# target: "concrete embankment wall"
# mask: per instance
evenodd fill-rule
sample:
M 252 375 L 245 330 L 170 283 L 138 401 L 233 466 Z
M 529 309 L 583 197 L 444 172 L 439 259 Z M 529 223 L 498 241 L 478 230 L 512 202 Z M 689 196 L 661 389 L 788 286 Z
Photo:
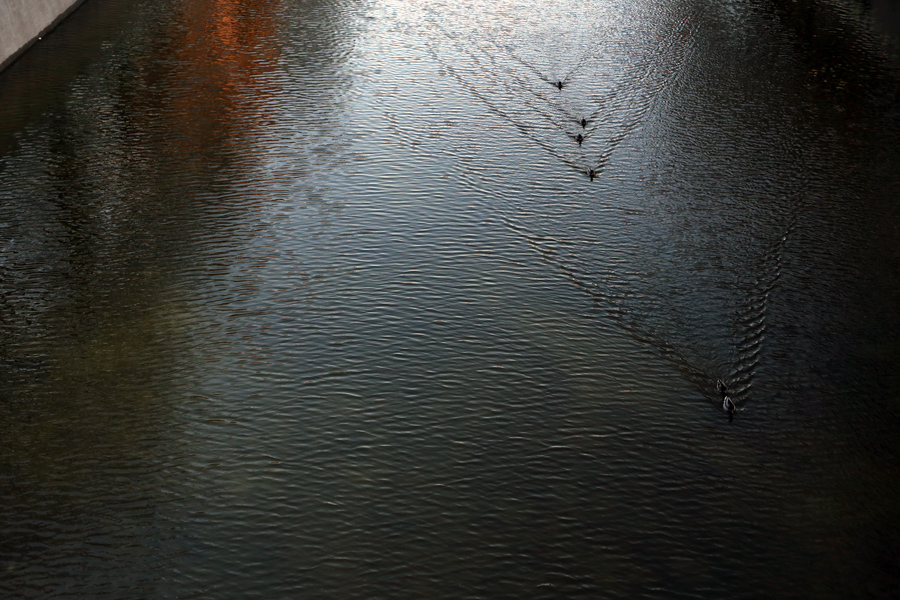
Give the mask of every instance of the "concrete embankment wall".
M 0 0 L 0 72 L 10 64 L 33 43 L 52 29 L 84 0 Z

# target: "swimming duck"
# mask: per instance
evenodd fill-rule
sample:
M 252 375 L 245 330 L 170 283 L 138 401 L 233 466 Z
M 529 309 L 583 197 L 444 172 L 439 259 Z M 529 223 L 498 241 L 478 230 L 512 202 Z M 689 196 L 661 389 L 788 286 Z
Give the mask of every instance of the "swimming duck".
M 584 118 L 582 118 L 580 122 L 580 123 L 583 129 L 584 127 L 585 129 L 587 122 L 588 121 Z
M 563 89 L 563 83 L 561 80 L 556 83 L 556 87 L 560 90 Z
M 720 393 L 725 394 L 729 391 L 726 385 L 721 379 L 717 379 L 716 386 L 717 389 Z
M 594 169 L 590 169 L 588 174 L 589 174 L 590 181 L 593 181 L 595 176 L 595 171 Z
M 725 396 L 723 403 L 723 408 L 729 415 L 733 415 L 735 411 L 735 405 L 729 396 Z
M 580 146 L 584 140 L 584 137 L 580 134 L 579 133 L 576 137 L 576 140 Z

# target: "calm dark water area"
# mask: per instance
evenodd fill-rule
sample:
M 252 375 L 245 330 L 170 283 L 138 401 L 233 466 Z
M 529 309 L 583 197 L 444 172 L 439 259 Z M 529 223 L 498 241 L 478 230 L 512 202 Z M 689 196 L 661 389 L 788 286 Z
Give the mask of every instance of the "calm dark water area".
M 844 0 L 650 0 L 489 2 L 480 0 L 91 0 L 0 78 L 0 598 L 891 598 L 900 588 L 900 63 L 898 13 L 891 3 Z M 738 409 L 729 420 L 715 379 L 725 378 Z

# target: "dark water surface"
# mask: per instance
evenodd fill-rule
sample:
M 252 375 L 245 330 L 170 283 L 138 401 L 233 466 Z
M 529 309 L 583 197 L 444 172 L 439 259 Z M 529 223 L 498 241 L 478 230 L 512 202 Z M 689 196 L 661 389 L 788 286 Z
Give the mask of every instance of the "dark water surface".
M 745 0 L 482 1 L 332 0 L 92 0 L 0 77 L 0 596 L 4 598 L 890 598 L 900 589 L 900 375 L 900 104 L 897 35 L 884 2 Z M 730 382 L 738 411 L 730 422 L 713 384 L 718 376 Z

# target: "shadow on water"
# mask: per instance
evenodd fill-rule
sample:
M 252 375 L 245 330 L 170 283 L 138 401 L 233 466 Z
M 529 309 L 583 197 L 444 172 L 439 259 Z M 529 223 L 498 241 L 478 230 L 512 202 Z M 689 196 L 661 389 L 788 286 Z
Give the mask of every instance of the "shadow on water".
M 741 357 L 746 343 L 754 345 L 752 415 L 761 422 L 751 444 L 763 454 L 778 452 L 771 464 L 784 466 L 797 480 L 782 490 L 787 530 L 796 551 L 828 565 L 830 576 L 804 579 L 814 594 L 836 597 L 855 594 L 853 581 L 865 580 L 873 597 L 885 597 L 897 581 L 900 554 L 884 540 L 895 534 L 897 489 L 891 463 L 897 455 L 893 409 L 897 400 L 900 321 L 897 317 L 898 264 L 896 188 L 900 171 L 900 154 L 889 140 L 899 132 L 897 60 L 861 26 L 851 11 L 845 13 L 828 3 L 786 3 L 773 11 L 769 2 L 733 10 L 709 11 L 707 47 L 691 61 L 684 88 L 668 100 L 673 119 L 658 143 L 646 148 L 660 165 L 647 185 L 684 257 L 670 266 L 722 306 L 733 306 L 733 317 L 722 313 L 718 338 L 732 342 L 732 353 L 709 353 L 725 364 Z M 790 25 L 782 35 L 762 45 L 773 21 Z M 833 526 L 837 513 L 855 515 L 822 540 L 820 532 Z M 854 546 L 852 559 L 832 549 L 838 538 Z M 687 295 L 693 305 L 707 307 L 699 295 Z M 748 81 L 767 81 L 766 87 L 754 88 Z M 715 59 L 717 55 L 734 57 L 728 64 Z M 691 315 L 690 304 L 674 313 Z M 718 291 L 714 280 L 728 283 Z M 794 518 L 810 509 L 809 518 Z
M 0 74 L 0 156 L 15 148 L 15 139 L 21 136 L 23 128 L 63 102 L 73 82 L 86 74 L 99 55 L 110 52 L 123 42 L 121 30 L 122 23 L 132 20 L 139 4 L 138 0 L 115 2 L 108 0 L 92 0 L 84 3 L 58 27 L 36 44 L 15 63 Z
M 138 290 L 123 294 L 120 290 L 147 285 L 148 305 L 175 280 L 173 260 L 191 263 L 206 250 L 204 243 L 228 237 L 252 203 L 240 196 L 241 174 L 251 171 L 256 160 L 245 151 L 264 117 L 265 74 L 272 69 L 277 47 L 269 41 L 270 55 L 255 53 L 252 57 L 237 48 L 236 34 L 264 42 L 262 34 L 274 28 L 273 22 L 258 19 L 240 28 L 234 15 L 220 14 L 204 28 L 191 28 L 191 35 L 204 35 L 215 43 L 200 45 L 166 21 L 149 19 L 143 25 L 153 27 L 152 46 L 130 44 L 128 27 L 117 43 L 129 48 L 115 59 L 89 61 L 87 54 L 98 52 L 96 40 L 106 38 L 118 22 L 106 18 L 94 23 L 99 32 L 78 19 L 63 25 L 54 34 L 61 43 L 85 28 L 92 32 L 78 53 L 51 47 L 25 57 L 2 77 L 19 84 L 3 88 L 3 105 L 12 116 L 4 121 L 4 130 L 29 143 L 28 152 L 8 152 L 3 158 L 3 248 L 5 325 L 32 339 L 46 337 L 43 351 L 52 353 L 61 338 L 79 339 L 84 322 L 96 314 L 133 316 L 132 302 L 143 295 Z M 62 52 L 80 66 L 72 79 L 48 75 L 46 80 L 26 77 L 44 63 Z M 55 106 L 38 117 L 33 111 L 43 98 Z M 176 19 L 197 21 L 199 14 L 180 14 Z M 30 171 L 28 179 L 15 176 L 17 171 Z M 78 13 L 84 19 L 93 13 Z
M 269 143 L 276 99 L 285 76 L 283 37 L 291 35 L 281 2 L 273 0 L 140 3 L 92 0 L 0 76 L 0 414 L 0 501 L 3 526 L 0 589 L 5 597 L 36 597 L 50 593 L 115 597 L 124 588 L 152 593 L 190 543 L 180 531 L 179 518 L 199 508 L 196 500 L 177 496 L 170 479 L 186 460 L 182 438 L 184 412 L 202 401 L 193 392 L 208 365 L 219 360 L 210 346 L 222 329 L 213 314 L 235 295 L 235 288 L 248 285 L 239 265 L 243 251 L 268 232 L 261 215 L 266 199 L 253 189 L 265 172 L 260 144 Z M 291 18 L 329 12 L 330 3 L 312 3 Z M 310 38 L 325 53 L 322 39 Z

